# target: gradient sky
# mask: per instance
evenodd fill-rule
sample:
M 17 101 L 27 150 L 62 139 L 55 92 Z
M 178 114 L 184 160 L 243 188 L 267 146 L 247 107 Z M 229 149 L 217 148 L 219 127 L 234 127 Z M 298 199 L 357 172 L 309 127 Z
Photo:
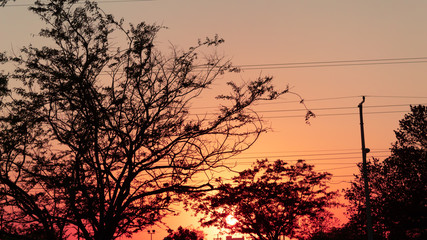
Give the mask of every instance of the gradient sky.
M 238 169 L 248 168 L 256 158 L 282 159 L 287 160 L 306 159 L 320 170 L 328 171 L 334 174 L 331 187 L 337 189 L 348 187 L 353 174 L 357 172 L 356 163 L 361 161 L 359 117 L 357 105 L 361 102 L 361 96 L 366 95 L 365 122 L 366 144 L 371 150 L 369 157 L 378 157 L 382 159 L 388 155 L 387 151 L 394 139 L 394 131 L 398 126 L 398 122 L 409 109 L 409 104 L 427 104 L 427 61 L 427 43 L 427 1 L 396 1 L 392 0 L 374 1 L 315 0 L 309 1 L 271 0 L 266 1 L 244 0 L 155 0 L 151 1 L 116 1 L 112 3 L 101 2 L 100 6 L 106 11 L 133 23 L 144 21 L 169 27 L 160 33 L 156 43 L 166 49 L 171 43 L 184 49 L 197 43 L 197 39 L 217 34 L 226 40 L 217 52 L 231 58 L 235 65 L 257 65 L 389 59 L 402 59 L 393 64 L 375 64 L 340 66 L 344 63 L 320 64 L 324 66 L 301 65 L 285 68 L 269 69 L 264 66 L 221 78 L 208 95 L 201 98 L 205 108 L 214 94 L 224 91 L 224 82 L 231 80 L 237 81 L 254 79 L 259 76 L 272 75 L 278 87 L 284 88 L 288 85 L 305 99 L 308 107 L 319 116 L 308 125 L 304 123 L 302 107 L 294 95 L 286 95 L 275 103 L 259 104 L 257 108 L 273 130 L 262 136 L 253 148 L 236 159 Z M 37 33 L 41 25 L 36 16 L 26 11 L 26 7 L 12 6 L 32 2 L 17 0 L 8 7 L 0 8 L 0 50 L 11 52 L 30 42 L 40 43 L 31 36 Z M 167 221 L 174 230 L 180 225 L 185 227 L 197 224 L 187 213 L 180 217 L 170 217 Z M 165 232 L 155 226 L 158 233 L 153 236 L 153 240 L 162 240 Z M 148 239 L 146 232 L 137 235 L 132 239 Z M 196 105 L 195 111 L 201 112 L 210 110 Z M 406 60 L 402 58 L 421 58 L 426 59 Z M 209 240 L 217 231 L 211 230 Z

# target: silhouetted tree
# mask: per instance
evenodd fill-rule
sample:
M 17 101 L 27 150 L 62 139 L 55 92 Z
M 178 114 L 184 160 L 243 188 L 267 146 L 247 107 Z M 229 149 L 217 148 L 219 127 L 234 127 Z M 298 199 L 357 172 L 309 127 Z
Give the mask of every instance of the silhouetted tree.
M 321 217 L 326 216 L 326 208 L 334 205 L 333 199 L 336 193 L 327 191 L 327 182 L 330 178 L 330 174 L 313 171 L 313 166 L 306 164 L 303 160 L 299 160 L 295 165 L 289 165 L 280 159 L 271 164 L 266 160 L 258 160 L 253 168 L 242 171 L 232 179 L 232 183 L 227 183 L 219 179 L 220 183 L 218 190 L 215 194 L 208 193 L 201 199 L 200 193 L 194 196 L 202 204 L 196 203 L 193 208 L 206 216 L 200 220 L 203 226 L 215 226 L 221 228 L 228 228 L 233 232 L 248 234 L 253 238 L 259 240 L 277 240 L 280 236 L 295 237 L 307 236 Z M 238 221 L 234 226 L 227 226 L 225 219 L 231 213 Z
M 122 20 L 117 21 L 110 15 L 105 13 L 93 2 L 80 3 L 76 0 L 37 1 L 31 8 L 48 26 L 39 33 L 49 44 L 40 48 L 31 45 L 22 49 L 21 54 L 10 59 L 19 66 L 9 77 L 9 81 L 21 81 L 12 92 L 5 91 L 0 118 L 0 207 L 2 213 L 1 230 L 11 234 L 30 235 L 36 233 L 44 239 L 66 239 L 77 235 L 85 239 L 112 239 L 137 232 L 161 219 L 170 212 L 170 204 L 180 200 L 178 194 L 211 190 L 212 169 L 223 166 L 223 161 L 249 148 L 265 129 L 260 118 L 248 108 L 256 101 L 275 99 L 288 90 L 277 92 L 271 85 L 271 77 L 260 78 L 240 86 L 234 83 L 227 83 L 231 90 L 216 98 L 223 104 L 212 114 L 190 114 L 190 104 L 223 73 L 235 70 L 230 63 L 215 55 L 200 59 L 198 53 L 208 47 L 214 47 L 224 41 L 217 37 L 203 41 L 185 51 L 174 49 L 170 56 L 165 56 L 155 47 L 154 40 L 161 27 L 142 23 L 126 27 Z M 195 182 L 190 179 L 200 173 L 206 177 Z
M 0 0 L 0 7 L 2 7 L 6 5 L 9 0 Z M 13 0 L 13 1 L 14 1 L 15 0 Z
M 382 162 L 377 159 L 373 159 L 368 165 L 372 207 L 374 225 L 374 229 L 379 238 L 390 239 L 427 239 L 427 110 L 426 106 L 418 105 L 420 106 L 411 106 L 411 112 L 404 117 L 399 123 L 399 127 L 395 132 L 397 141 L 391 146 L 391 155 Z M 351 223 L 360 227 L 365 225 L 364 189 L 362 178 L 358 174 L 351 187 L 346 190 L 346 197 L 350 201 Z
M 3 102 L 3 96 L 5 96 L 8 92 L 7 84 L 8 80 L 8 76 L 3 73 L 5 72 L 1 71 L 0 72 L 0 106 Z M 7 62 L 7 58 L 5 54 L 0 52 L 0 65 L 1 65 Z
M 341 239 L 350 240 L 367 240 L 366 231 L 366 227 L 359 222 L 355 222 L 354 219 L 349 219 L 351 220 L 342 226 L 323 229 L 320 228 L 315 232 L 307 239 L 312 240 L 343 240 Z M 385 239 L 382 233 L 374 232 L 374 239 L 377 240 L 385 240 Z
M 188 228 L 184 228 L 181 226 L 175 231 L 174 231 L 171 229 L 168 230 L 168 236 L 167 236 L 162 240 L 203 240 L 205 237 L 205 235 L 203 231 L 201 230 Z
M 341 227 L 334 227 L 330 229 L 320 229 L 316 232 L 309 238 L 307 239 L 314 240 L 344 240 L 342 239 L 349 240 L 366 240 L 366 236 L 360 233 L 360 229 L 355 228 L 355 225 L 351 224 L 352 223 L 348 223 Z M 380 239 L 378 238 L 374 238 L 375 240 Z

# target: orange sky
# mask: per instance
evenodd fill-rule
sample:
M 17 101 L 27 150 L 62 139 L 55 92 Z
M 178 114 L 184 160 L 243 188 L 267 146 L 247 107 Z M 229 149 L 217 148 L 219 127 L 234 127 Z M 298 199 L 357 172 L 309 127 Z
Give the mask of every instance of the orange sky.
M 165 48 L 171 44 L 185 48 L 197 43 L 197 39 L 218 34 L 225 39 L 225 44 L 218 49 L 219 53 L 230 57 L 236 65 L 257 65 L 319 62 L 414 58 L 427 57 L 427 1 L 397 1 L 393 0 L 371 1 L 314 0 L 310 1 L 272 0 L 267 1 L 243 0 L 156 0 L 106 3 L 99 3 L 106 11 L 133 23 L 141 21 L 160 24 L 169 27 L 160 33 L 156 43 Z M 256 108 L 274 130 L 263 135 L 252 149 L 236 159 L 239 169 L 247 168 L 256 158 L 283 159 L 287 160 L 306 159 L 320 170 L 328 171 L 334 174 L 331 187 L 337 189 L 348 187 L 352 174 L 357 172 L 356 163 L 361 161 L 359 119 L 357 106 L 361 100 L 361 95 L 366 95 L 365 124 L 366 144 L 371 150 L 369 157 L 387 157 L 387 151 L 394 139 L 394 132 L 404 113 L 409 111 L 409 104 L 427 104 L 427 62 L 409 63 L 406 59 L 397 64 L 377 64 L 338 66 L 344 63 L 331 63 L 313 67 L 303 66 L 271 69 L 259 66 L 252 70 L 246 70 L 239 74 L 227 75 L 219 80 L 208 95 L 200 97 L 204 108 L 211 100 L 211 96 L 225 90 L 222 85 L 229 80 L 250 80 L 262 75 L 273 75 L 276 85 L 283 88 L 288 85 L 306 99 L 306 105 L 319 116 L 308 125 L 304 123 L 303 111 L 288 111 L 302 109 L 295 96 L 286 95 L 275 103 L 260 104 Z M 0 50 L 12 52 L 34 40 L 30 34 L 39 32 L 40 22 L 23 7 L 11 6 L 0 9 Z M 167 222 L 175 229 L 179 226 L 198 225 L 187 213 L 180 217 L 169 218 Z M 153 236 L 153 240 L 162 240 L 165 232 L 156 226 L 157 233 Z M 149 239 L 149 235 L 145 232 L 135 235 L 133 239 Z M 210 111 L 194 104 L 194 112 Z M 211 240 L 216 231 L 211 230 L 208 240 Z M 18 0 L 12 5 L 31 2 Z

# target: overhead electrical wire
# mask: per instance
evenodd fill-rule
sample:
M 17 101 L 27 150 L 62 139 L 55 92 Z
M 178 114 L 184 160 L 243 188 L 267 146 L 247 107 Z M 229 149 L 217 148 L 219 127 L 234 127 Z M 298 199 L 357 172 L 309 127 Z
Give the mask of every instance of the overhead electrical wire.
M 310 109 L 311 111 L 315 111 L 334 110 L 353 109 L 358 109 L 358 107 L 356 106 L 349 106 L 347 107 L 332 107 L 314 108 Z M 394 104 L 392 105 L 368 105 L 363 107 L 366 108 L 379 108 L 398 107 L 406 107 L 410 105 L 411 104 Z M 258 113 L 265 112 L 284 112 L 301 111 L 305 111 L 307 110 L 302 108 L 300 109 L 289 109 L 269 110 L 261 110 L 257 111 Z M 421 103 L 419 104 L 423 105 L 427 104 L 427 103 Z
M 315 113 L 317 117 L 345 116 L 354 115 L 358 115 L 358 107 L 354 105 L 355 106 L 331 107 L 311 108 L 307 109 Z M 270 115 L 275 113 L 298 112 L 305 112 L 308 110 L 304 108 L 284 109 L 260 110 L 256 110 L 256 114 L 269 113 L 269 115 L 263 115 L 262 118 L 265 119 L 277 119 L 294 118 L 298 118 L 305 117 L 305 114 L 287 115 Z M 390 104 L 380 105 L 369 105 L 364 108 L 368 108 L 366 109 L 383 108 L 409 107 L 411 105 L 427 105 L 427 103 L 421 102 L 423 103 Z M 363 114 L 369 115 L 380 114 L 406 113 L 410 110 L 405 109 L 403 110 L 373 111 L 367 111 Z M 210 116 L 218 113 L 211 111 L 209 112 L 193 112 L 188 115 L 192 116 Z M 190 109 L 198 110 L 207 109 L 216 109 L 219 107 L 196 107 Z M 386 96 L 389 97 L 412 98 L 423 99 L 427 97 L 421 97 L 413 96 L 415 97 L 403 96 Z M 352 110 L 350 109 L 356 110 L 351 112 L 336 112 L 342 110 Z M 253 107 L 256 108 L 262 104 L 257 105 Z M 333 97 L 328 99 L 334 99 Z M 317 100 L 323 100 L 322 98 Z M 342 98 L 347 98 L 345 97 L 339 97 Z M 352 98 L 355 96 L 351 96 Z M 321 111 L 321 113 L 318 112 Z
M 273 158 L 276 159 L 280 159 L 290 161 L 297 161 L 300 159 L 307 161 L 314 161 L 312 160 L 320 161 L 324 161 L 336 159 L 353 159 L 360 158 L 360 150 L 356 149 L 332 149 L 326 150 L 304 150 L 296 151 L 276 152 L 261 152 L 243 153 L 235 157 L 228 159 L 231 161 L 233 160 L 240 164 L 243 163 L 252 163 L 255 161 L 245 161 L 243 160 L 256 159 L 269 159 Z M 388 149 L 371 149 L 370 154 L 374 158 L 388 157 L 388 155 L 384 155 L 384 153 L 388 153 L 391 151 Z M 316 157 L 318 156 L 322 156 L 322 158 L 309 158 L 312 157 Z M 302 154 L 295 154 L 295 152 L 299 152 Z M 266 153 L 269 155 L 264 155 Z
M 316 61 L 281 63 L 252 64 L 240 65 L 235 65 L 235 67 L 241 70 L 252 70 L 275 69 L 282 69 L 303 68 L 326 67 L 358 66 L 375 65 L 401 64 L 427 63 L 427 57 L 424 56 L 420 57 L 411 57 L 389 58 L 361 59 L 347 60 Z M 211 66 L 205 65 L 200 65 L 196 68 L 205 68 Z
M 317 118 L 322 117 L 343 116 L 358 115 L 360 114 L 356 112 L 347 112 L 345 113 L 329 113 L 321 114 L 315 113 L 315 117 Z M 277 119 L 296 118 L 302 118 L 307 117 L 304 115 L 283 115 L 279 116 L 262 116 L 262 119 Z M 394 111 L 386 111 L 368 112 L 364 112 L 365 115 L 384 114 L 402 113 L 406 113 L 409 111 L 405 110 L 398 110 Z M 202 114 L 191 114 L 194 115 L 204 115 Z M 208 118 L 204 120 L 209 120 Z
M 334 168 L 318 169 L 315 170 L 317 171 L 328 171 L 335 170 L 348 169 L 357 167 L 357 165 L 354 165 L 352 166 L 338 167 Z
M 297 154 L 279 155 L 271 156 L 269 157 L 276 158 L 280 158 L 299 157 L 318 156 L 326 156 L 324 155 L 330 156 L 343 155 L 347 155 L 352 154 L 350 155 L 356 154 L 360 154 L 360 152 L 343 152 L 341 153 L 324 153 L 306 154 Z M 379 150 L 375 151 L 370 152 L 372 153 L 379 153 L 390 152 L 387 150 Z M 238 159 L 255 158 L 260 158 L 258 157 L 248 156 L 250 157 L 231 158 L 234 159 Z
M 134 2 L 142 2 L 157 1 L 155 0 L 99 0 L 94 2 L 101 3 L 124 3 L 129 2 L 127 3 Z M 2 7 L 26 7 L 33 6 L 33 4 L 25 3 L 20 4 L 16 3 L 11 3 L 13 4 L 7 4 L 4 6 Z M 78 4 L 83 4 L 83 2 L 78 2 L 80 3 L 75 3 Z
M 352 162 L 345 161 L 351 159 L 360 159 L 360 153 L 361 153 L 359 149 L 320 149 L 321 150 L 286 151 L 286 153 L 282 152 L 252 152 L 248 154 L 243 153 L 236 157 L 229 159 L 227 164 L 232 165 L 251 165 L 256 161 L 242 161 L 240 160 L 253 159 L 281 159 L 285 161 L 290 161 L 294 162 L 300 159 L 304 160 L 310 164 L 314 164 L 312 161 L 322 161 L 340 159 L 344 161 L 342 162 L 325 163 L 325 162 L 316 163 L 315 166 L 320 165 L 348 165 L 343 167 L 336 167 L 328 168 L 316 169 L 316 171 L 329 171 L 354 168 L 357 168 L 357 162 L 350 161 Z M 384 154 L 378 155 L 378 153 L 387 153 L 391 151 L 388 149 L 373 149 L 370 153 L 372 157 L 379 158 L 385 158 L 389 156 Z M 335 157 L 321 158 L 305 158 L 313 156 L 333 156 Z M 284 153 L 281 155 L 273 155 L 263 156 L 264 153 Z M 285 154 L 290 152 L 292 153 L 297 152 L 301 152 L 301 154 Z M 305 153 L 316 152 L 313 154 L 307 154 Z M 346 156 L 348 155 L 358 155 L 356 156 Z M 301 157 L 297 159 L 294 157 Z M 325 151 L 330 153 L 324 153 Z M 292 158 L 294 159 L 286 159 L 288 158 Z M 341 156 L 337 157 L 334 156 Z
M 309 164 L 314 164 L 313 161 L 316 161 L 315 165 L 350 165 L 352 166 L 341 167 L 337 167 L 322 169 L 317 171 L 322 171 L 342 169 L 355 167 L 359 161 L 356 162 L 347 160 L 360 159 L 360 151 L 353 151 L 357 149 L 352 149 L 346 152 L 345 149 L 327 150 L 325 149 L 324 151 L 331 151 L 330 153 L 326 153 L 322 152 L 323 150 L 313 150 L 291 151 L 292 152 L 300 152 L 303 154 L 288 154 L 284 152 L 282 155 L 265 155 L 260 152 L 256 152 L 250 153 L 245 156 L 245 153 L 240 154 L 240 155 L 222 160 L 222 164 L 229 166 L 234 166 L 251 165 L 255 163 L 255 159 L 279 159 L 290 162 L 295 162 L 300 160 L 304 160 Z M 383 153 L 390 153 L 390 150 L 381 149 L 372 149 L 370 153 L 370 157 L 377 158 L 385 158 L 390 156 Z M 343 160 L 340 162 L 324 162 L 327 161 L 331 161 L 333 160 Z M 307 152 L 312 152 L 316 152 L 311 154 L 304 154 Z M 310 157 L 323 156 L 320 158 L 312 158 Z M 336 152 L 338 151 L 344 151 L 344 152 Z
M 316 117 L 322 117 L 339 116 L 344 116 L 355 115 L 359 115 L 359 113 L 355 113 L 339 113 L 321 114 L 316 114 Z M 294 118 L 305 117 L 305 115 L 290 115 L 288 116 L 266 116 L 262 117 L 265 119 L 269 119 L 280 118 L 280 119 L 287 118 Z M 363 113 L 367 115 L 374 114 L 381 114 L 400 113 L 406 113 L 409 111 L 400 110 L 402 111 L 390 111 L 372 112 L 365 112 Z
M 375 95 L 365 95 L 365 97 L 376 98 L 406 98 L 423 99 L 427 99 L 427 96 L 391 96 Z
M 360 98 L 363 96 L 359 95 L 355 95 L 357 96 L 351 96 L 333 97 L 326 98 L 308 99 L 303 99 L 303 102 L 312 102 L 321 101 L 334 100 L 343 99 L 356 98 Z M 301 103 L 301 100 L 296 100 L 292 101 L 275 101 L 256 103 L 255 102 L 254 107 L 259 106 L 276 104 L 299 103 Z M 195 107 L 191 109 L 215 109 L 218 107 Z
M 235 68 L 241 70 L 257 70 L 280 69 L 288 69 L 311 68 L 338 67 L 349 66 L 360 66 L 379 65 L 404 64 L 427 63 L 427 57 L 414 57 L 412 58 L 390 58 L 388 59 L 382 58 L 377 59 L 351 60 L 322 61 L 316 62 L 285 63 L 258 64 L 246 65 L 234 65 Z M 206 69 L 216 68 L 211 66 L 205 65 L 198 65 L 193 68 L 193 72 L 202 72 Z M 106 73 L 101 73 L 101 75 L 108 75 L 108 73 L 104 72 Z M 418 60 L 410 60 L 412 59 L 420 59 Z
M 287 112 L 299 112 L 303 111 L 303 112 L 307 111 L 307 109 L 301 108 L 297 109 L 286 109 L 266 110 L 258 110 L 255 112 L 260 113 L 268 113 Z M 336 110 L 353 109 L 358 109 L 358 107 L 356 106 L 347 106 L 345 107 L 331 107 L 315 108 L 311 108 L 308 110 L 315 111 Z M 407 107 L 410 105 L 414 105 L 416 104 L 395 104 L 391 105 L 378 105 L 364 106 L 364 108 L 380 108 L 399 107 Z M 193 108 L 196 109 L 203 109 L 218 108 L 216 107 L 201 107 L 197 108 Z M 199 115 L 202 114 L 213 115 L 216 113 L 199 113 Z M 422 105 L 426 105 L 427 103 L 418 103 L 417 105 L 421 104 Z M 189 115 L 198 115 L 195 113 L 191 114 Z
M 358 156 L 351 156 L 339 157 L 319 158 L 302 158 L 284 159 L 287 157 L 282 157 L 262 156 L 264 157 L 259 156 L 261 157 L 242 158 L 237 159 L 235 158 L 231 158 L 226 161 L 231 161 L 235 160 L 237 162 L 235 163 L 244 164 L 251 164 L 254 162 L 252 161 L 237 161 L 240 159 L 240 160 L 249 159 L 280 159 L 288 161 L 294 161 L 303 160 L 307 162 L 312 161 L 321 161 L 336 160 L 340 160 L 359 159 L 362 157 Z M 327 163 L 324 162 L 315 164 L 330 164 L 335 165 L 350 164 L 354 164 L 354 162 L 337 162 Z M 379 158 L 388 157 L 388 155 L 376 155 L 372 157 Z
M 260 64 L 255 64 L 239 65 L 239 67 L 255 67 L 274 66 L 284 66 L 303 65 L 324 64 L 330 64 L 357 63 L 367 63 L 374 62 L 372 63 L 380 62 L 409 61 L 420 60 L 427 61 L 427 57 L 401 57 L 399 58 L 386 58 L 366 59 L 344 60 L 321 61 L 302 62 L 286 63 L 282 63 Z
M 337 182 L 328 182 L 328 184 L 337 185 L 338 184 L 349 183 L 353 183 L 350 181 L 341 181 Z
M 330 64 L 319 64 L 305 65 L 307 64 L 301 65 L 295 65 L 279 64 L 279 66 L 274 66 L 270 67 L 266 66 L 254 67 L 240 67 L 242 71 L 243 70 L 256 70 L 277 69 L 282 69 L 303 68 L 311 68 L 330 67 L 334 67 L 353 66 L 357 66 L 378 65 L 399 64 L 406 64 L 423 63 L 427 63 L 427 60 L 419 60 L 417 61 L 404 61 L 378 62 L 374 62 L 358 63 L 356 60 L 355 63 Z
M 359 149 L 361 148 L 345 148 L 341 149 L 316 149 L 298 150 L 286 150 L 285 152 L 287 153 L 293 153 L 297 152 L 298 153 L 317 152 L 335 152 L 352 151 L 352 152 L 361 150 Z M 275 153 L 285 153 L 283 152 L 285 151 L 273 151 L 275 152 L 268 151 L 258 152 L 252 152 L 248 154 L 252 154 Z M 374 149 L 376 150 L 371 149 L 371 150 L 375 151 L 379 151 L 390 150 L 388 149 Z M 248 153 L 246 153 L 244 152 L 239 155 L 244 155 Z
M 303 102 L 307 103 L 308 102 L 314 102 L 327 101 L 345 99 L 356 99 L 361 98 L 364 96 L 367 98 L 395 98 L 404 99 L 404 98 L 411 99 L 427 99 L 427 97 L 423 96 L 391 96 L 371 95 L 355 95 L 351 96 L 347 96 L 333 97 L 323 98 L 303 99 Z M 286 104 L 293 103 L 300 103 L 301 101 L 302 100 L 288 101 L 282 101 L 278 100 L 278 101 L 265 102 L 255 103 L 253 107 L 268 105 Z M 404 106 L 423 104 L 426 104 L 424 103 L 414 103 L 412 104 L 379 105 L 367 106 L 365 107 L 370 108 L 387 107 Z M 210 106 L 206 106 L 202 107 L 192 107 L 191 109 L 216 109 L 219 107 L 215 106 L 209 107 Z M 357 106 L 350 106 L 347 108 L 357 108 Z M 302 108 L 300 109 L 295 109 L 298 110 L 305 110 Z M 313 110 L 318 110 L 316 109 L 310 109 Z
M 353 175 L 332 175 L 332 177 L 353 177 Z

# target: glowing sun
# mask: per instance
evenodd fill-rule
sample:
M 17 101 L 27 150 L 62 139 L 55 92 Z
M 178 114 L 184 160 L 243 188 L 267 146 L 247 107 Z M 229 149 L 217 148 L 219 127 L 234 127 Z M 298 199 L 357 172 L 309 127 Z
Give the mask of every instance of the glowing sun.
M 227 224 L 228 225 L 232 226 L 236 224 L 238 221 L 234 216 L 230 214 L 231 215 L 228 215 L 225 219 L 225 220 Z

